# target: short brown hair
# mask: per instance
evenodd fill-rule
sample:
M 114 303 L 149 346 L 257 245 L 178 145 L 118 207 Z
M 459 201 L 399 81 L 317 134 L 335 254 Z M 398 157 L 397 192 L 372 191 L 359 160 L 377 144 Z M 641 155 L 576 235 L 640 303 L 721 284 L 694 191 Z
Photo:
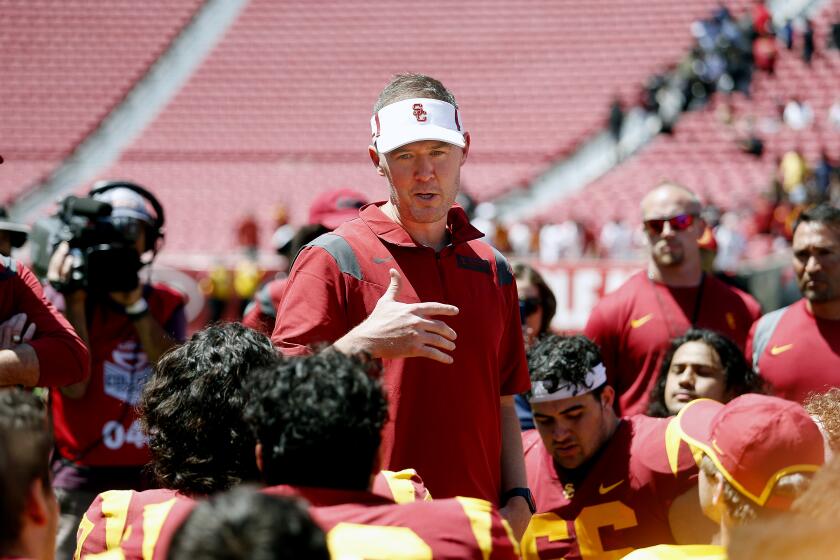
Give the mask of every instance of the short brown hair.
M 400 73 L 395 75 L 383 89 L 379 95 L 373 109 L 374 114 L 386 106 L 402 100 L 414 98 L 424 98 L 440 100 L 450 103 L 457 108 L 458 106 L 454 96 L 439 80 L 426 75 L 414 73 Z

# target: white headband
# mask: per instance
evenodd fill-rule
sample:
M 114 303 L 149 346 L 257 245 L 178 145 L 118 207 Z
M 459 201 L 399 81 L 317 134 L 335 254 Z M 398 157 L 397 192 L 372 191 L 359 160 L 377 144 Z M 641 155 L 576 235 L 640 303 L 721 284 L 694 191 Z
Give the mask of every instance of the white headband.
M 549 392 L 543 381 L 536 381 L 532 382 L 531 398 L 529 400 L 530 403 L 540 403 L 561 400 L 588 393 L 604 384 L 607 380 L 605 367 L 600 363 L 588 372 L 583 383 L 579 385 L 567 384 L 559 387 L 553 392 Z
M 461 147 L 465 146 L 463 128 L 457 108 L 448 102 L 425 98 L 414 98 L 393 103 L 382 108 L 371 119 L 372 138 L 380 153 L 387 153 L 397 148 L 410 143 L 423 140 L 438 140 Z

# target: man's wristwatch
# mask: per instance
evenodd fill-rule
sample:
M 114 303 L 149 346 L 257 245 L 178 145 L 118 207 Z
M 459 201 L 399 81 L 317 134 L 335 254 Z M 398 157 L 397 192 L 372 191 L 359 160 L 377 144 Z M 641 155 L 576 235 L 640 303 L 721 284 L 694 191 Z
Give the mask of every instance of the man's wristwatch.
M 142 297 L 132 304 L 124 307 L 124 309 L 127 316 L 132 320 L 136 320 L 141 318 L 148 314 L 149 308 L 147 301 Z
M 513 488 L 503 493 L 500 500 L 500 504 L 503 508 L 511 498 L 518 496 L 523 497 L 527 503 L 531 514 L 536 513 L 536 505 L 532 494 L 529 488 L 517 487 L 518 488 Z

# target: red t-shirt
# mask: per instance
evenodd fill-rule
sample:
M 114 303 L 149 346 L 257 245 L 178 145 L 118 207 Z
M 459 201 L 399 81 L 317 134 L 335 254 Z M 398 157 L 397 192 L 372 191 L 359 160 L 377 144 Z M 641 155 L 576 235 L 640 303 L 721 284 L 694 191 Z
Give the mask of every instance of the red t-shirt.
M 326 532 L 331 554 L 333 558 L 415 558 L 497 560 L 518 558 L 518 552 L 508 528 L 496 509 L 488 501 L 472 498 L 459 498 L 402 504 L 396 504 L 368 492 L 284 486 L 277 486 L 264 489 L 267 494 L 302 497 L 309 505 L 309 511 L 313 518 Z
M 403 280 L 399 302 L 439 302 L 458 306 L 460 315 L 441 318 L 458 334 L 452 366 L 422 358 L 384 360 L 384 380 L 389 400 L 390 420 L 383 432 L 383 467 L 392 470 L 416 468 L 436 497 L 473 496 L 497 503 L 500 492 L 500 396 L 524 392 L 530 386 L 524 352 L 515 282 L 505 259 L 490 246 L 475 239 L 483 235 L 470 225 L 463 210 L 457 206 L 449 212 L 450 245 L 439 252 L 416 244 L 404 229 L 385 216 L 377 203 L 363 207 L 359 218 L 346 223 L 302 250 L 296 260 L 288 282 L 272 340 L 285 355 L 298 355 L 310 352 L 313 344 L 334 342 L 367 317 L 390 284 L 389 268 L 399 269 Z
M 599 345 L 609 382 L 616 390 L 619 413 L 626 416 L 646 412 L 650 394 L 671 339 L 681 336 L 689 329 L 696 309 L 696 327 L 714 330 L 730 338 L 743 350 L 750 327 L 760 314 L 760 306 L 751 296 L 709 275 L 705 277 L 699 297 L 699 287 L 672 287 L 651 281 L 644 271 L 631 277 L 623 286 L 600 301 L 593 310 L 584 330 L 585 334 Z
M 271 336 L 276 322 L 276 316 L 284 293 L 288 278 L 281 278 L 272 280 L 263 285 L 256 293 L 252 303 L 246 311 L 242 319 L 243 325 L 269 337 Z
M 120 306 L 104 302 L 89 306 L 88 326 L 92 352 L 91 380 L 86 393 L 81 399 L 67 398 L 58 391 L 51 392 L 56 447 L 63 458 L 85 466 L 138 466 L 146 464 L 150 458 L 145 437 L 140 428 L 135 411 L 143 386 L 151 373 L 151 365 L 143 349 L 133 324 Z M 148 302 L 151 315 L 160 325 L 167 325 L 176 313 L 183 313 L 184 297 L 178 292 L 161 284 L 146 289 L 145 297 Z
M 801 299 L 786 309 L 758 360 L 754 365 L 762 377 L 770 383 L 773 395 L 802 403 L 811 392 L 822 393 L 833 387 L 840 387 L 840 320 L 818 319 L 808 310 L 805 299 Z M 747 354 L 752 358 L 755 324 L 750 332 Z
M 622 419 L 614 434 L 588 469 L 581 481 L 561 478 L 536 429 L 524 432 L 523 437 L 528 483 L 534 495 L 538 512 L 532 519 L 522 541 L 523 559 L 554 558 L 578 559 L 598 557 L 608 551 L 616 559 L 636 548 L 674 542 L 668 519 L 668 512 L 673 500 L 696 485 L 697 468 L 689 447 L 680 443 L 678 432 L 667 429 L 671 420 L 638 416 Z
M 45 298 L 40 284 L 31 271 L 20 263 L 8 257 L 0 256 L 0 322 L 4 322 L 17 313 L 26 313 L 28 322 L 36 325 L 34 337 L 28 344 L 34 349 L 38 358 L 40 375 L 38 381 L 38 386 L 63 386 L 83 381 L 89 374 L 89 366 L 90 362 L 88 349 L 67 320 Z

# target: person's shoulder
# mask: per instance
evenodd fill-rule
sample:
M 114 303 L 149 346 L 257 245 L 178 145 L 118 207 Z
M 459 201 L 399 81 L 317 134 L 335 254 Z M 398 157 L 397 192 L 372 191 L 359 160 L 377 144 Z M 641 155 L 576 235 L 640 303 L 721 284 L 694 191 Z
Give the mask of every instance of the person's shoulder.
M 644 270 L 640 270 L 627 278 L 623 284 L 611 292 L 604 295 L 597 305 L 602 306 L 618 305 L 635 298 L 640 290 L 650 283 L 647 274 Z
M 708 275 L 708 280 L 717 297 L 728 296 L 733 299 L 740 300 L 751 314 L 756 316 L 760 315 L 761 308 L 759 303 L 753 296 L 737 287 L 727 283 L 712 275 Z
M 155 297 L 170 301 L 174 301 L 180 303 L 184 303 L 186 298 L 184 292 L 170 285 L 156 282 L 150 285 L 149 288 L 150 293 Z
M 527 456 L 538 450 L 541 443 L 541 438 L 538 431 L 535 429 L 529 429 L 521 432 L 522 442 L 524 455 Z

